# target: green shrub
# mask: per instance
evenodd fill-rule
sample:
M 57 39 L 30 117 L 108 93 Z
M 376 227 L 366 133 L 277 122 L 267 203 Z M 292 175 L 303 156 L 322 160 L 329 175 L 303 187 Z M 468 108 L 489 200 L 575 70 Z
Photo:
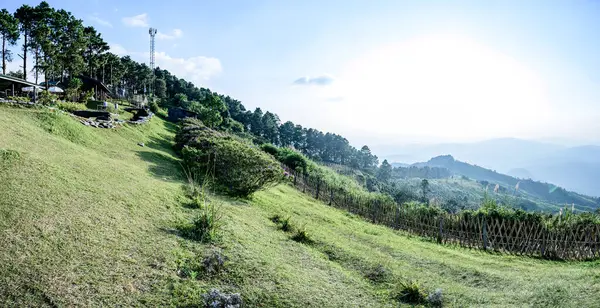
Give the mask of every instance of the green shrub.
M 280 148 L 277 155 L 277 159 L 284 164 L 295 170 L 305 173 L 307 172 L 308 163 L 308 159 L 303 155 L 289 148 Z
M 399 282 L 394 293 L 394 298 L 399 301 L 409 304 L 423 304 L 426 300 L 426 293 L 422 290 L 420 285 L 412 280 L 407 282 Z
M 58 96 L 48 91 L 43 91 L 39 94 L 38 101 L 38 102 L 44 105 L 48 106 L 55 105 L 58 99 Z
M 267 153 L 273 155 L 271 156 L 277 157 L 279 153 L 279 148 L 269 143 L 266 143 L 261 145 L 261 150 L 262 150 Z
M 251 145 L 231 135 L 215 131 L 204 126 L 198 121 L 186 120 L 176 139 L 176 150 L 183 145 L 181 152 L 185 166 L 200 178 L 210 175 L 214 180 L 214 188 L 233 196 L 246 197 L 259 190 L 283 181 L 283 171 L 277 161 L 270 156 Z
M 88 109 L 86 105 L 81 103 L 65 102 L 59 102 L 61 101 L 57 102 L 57 107 L 62 110 L 64 111 L 71 112 L 81 110 L 86 110 Z

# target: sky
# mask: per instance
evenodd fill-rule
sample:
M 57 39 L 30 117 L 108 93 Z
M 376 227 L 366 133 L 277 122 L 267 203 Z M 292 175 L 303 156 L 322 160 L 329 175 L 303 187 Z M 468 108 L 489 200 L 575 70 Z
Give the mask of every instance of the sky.
M 148 63 L 149 47 L 148 27 L 158 28 L 156 65 L 196 84 L 238 99 L 249 109 L 259 108 L 278 114 L 281 120 L 344 135 L 354 146 L 413 143 L 466 142 L 508 137 L 576 144 L 600 144 L 600 10 L 599 1 L 310 1 L 146 1 L 142 2 L 105 0 L 85 1 L 48 1 L 54 8 L 64 8 L 100 31 L 114 53 L 132 56 L 135 60 Z M 12 11 L 24 3 L 35 5 L 40 2 L 4 0 L 2 6 Z M 15 69 L 21 64 L 14 62 L 8 67 Z

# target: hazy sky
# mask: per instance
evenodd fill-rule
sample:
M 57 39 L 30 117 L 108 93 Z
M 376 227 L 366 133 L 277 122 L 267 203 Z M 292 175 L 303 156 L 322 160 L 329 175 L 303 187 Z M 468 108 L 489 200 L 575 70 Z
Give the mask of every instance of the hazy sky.
M 240 99 L 249 110 L 257 107 L 277 113 L 281 119 L 346 136 L 354 145 L 383 143 L 472 141 L 500 137 L 559 140 L 564 139 L 596 143 L 600 140 L 600 3 L 595 1 L 255 1 L 132 1 L 96 0 L 82 5 L 82 1 L 47 1 L 54 7 L 67 9 L 100 31 L 115 53 L 132 55 L 135 60 L 148 62 L 148 26 L 159 28 L 157 65 L 196 84 Z M 24 1 L 5 0 L 2 5 L 12 11 Z M 20 64 L 13 62 L 10 67 L 14 69 Z

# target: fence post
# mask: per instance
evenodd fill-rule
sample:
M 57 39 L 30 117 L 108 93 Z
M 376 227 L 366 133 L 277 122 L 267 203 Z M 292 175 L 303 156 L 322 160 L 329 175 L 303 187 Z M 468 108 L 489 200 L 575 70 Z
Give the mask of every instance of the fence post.
M 304 181 L 303 189 L 303 193 L 307 192 L 306 191 L 306 187 L 308 182 L 307 181 L 307 177 L 306 173 L 303 173 Z
M 395 229 L 399 230 L 400 228 L 399 224 L 400 216 L 400 209 L 398 205 L 396 206 L 395 217 Z
M 329 205 L 332 205 L 333 195 L 334 194 L 333 189 L 330 188 L 330 194 Z
M 483 218 L 482 228 L 482 232 L 483 246 L 484 250 L 487 250 L 488 244 L 487 224 L 487 220 L 484 216 Z
M 297 172 L 294 171 L 293 173 L 294 177 L 293 185 L 296 186 L 297 186 Z
M 440 216 L 439 223 L 439 228 L 438 243 L 442 243 L 443 241 L 443 216 Z
M 371 205 L 372 221 L 374 223 L 376 223 L 376 212 L 377 200 L 373 200 Z
M 318 179 L 317 182 L 316 188 L 315 199 L 317 199 L 318 201 L 319 197 L 320 183 L 321 183 L 320 179 Z

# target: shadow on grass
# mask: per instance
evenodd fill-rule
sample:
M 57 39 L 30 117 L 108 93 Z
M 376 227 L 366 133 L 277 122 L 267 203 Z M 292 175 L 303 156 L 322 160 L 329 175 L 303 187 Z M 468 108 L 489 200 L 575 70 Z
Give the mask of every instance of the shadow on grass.
M 146 151 L 138 151 L 137 154 L 141 159 L 151 164 L 147 170 L 156 178 L 166 181 L 175 182 L 182 182 L 184 179 L 179 160 L 175 159 L 172 155 L 167 155 L 160 152 Z
M 159 138 L 155 137 L 150 137 L 148 142 L 145 145 L 148 147 L 171 155 L 176 156 L 175 152 L 173 149 L 174 142 L 167 136 L 163 135 Z

